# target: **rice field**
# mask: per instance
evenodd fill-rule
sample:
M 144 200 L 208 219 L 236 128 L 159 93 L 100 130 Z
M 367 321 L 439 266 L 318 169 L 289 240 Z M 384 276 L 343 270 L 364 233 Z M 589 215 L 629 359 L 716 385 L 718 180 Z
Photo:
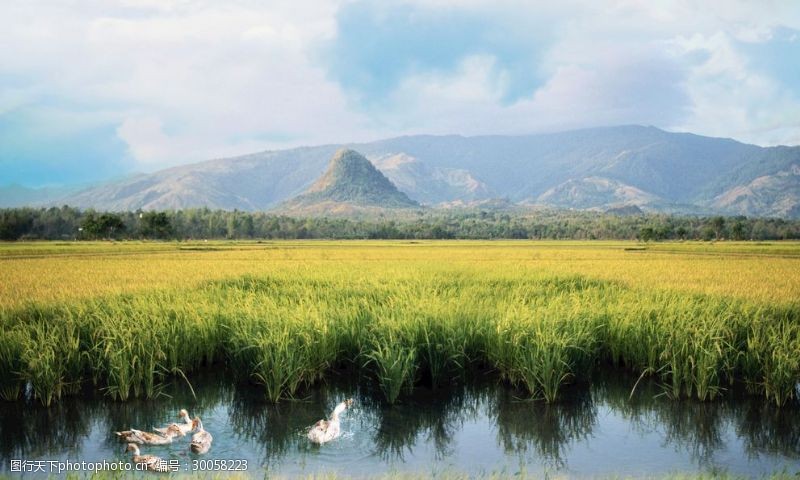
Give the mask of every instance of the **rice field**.
M 168 376 L 186 376 L 205 368 L 225 369 L 242 381 L 256 385 L 270 402 L 301 396 L 304 389 L 337 370 L 354 370 L 381 389 L 388 403 L 398 402 L 420 385 L 435 389 L 477 372 L 493 375 L 533 399 L 556 402 L 571 391 L 569 386 L 590 380 L 598 369 L 619 368 L 659 380 L 668 397 L 714 400 L 737 382 L 776 406 L 797 401 L 800 366 L 800 243 L 669 243 L 649 245 L 626 242 L 330 242 L 60 243 L 0 243 L 0 397 L 12 401 L 31 394 L 46 405 L 87 388 L 100 389 L 116 400 L 158 396 L 160 382 Z

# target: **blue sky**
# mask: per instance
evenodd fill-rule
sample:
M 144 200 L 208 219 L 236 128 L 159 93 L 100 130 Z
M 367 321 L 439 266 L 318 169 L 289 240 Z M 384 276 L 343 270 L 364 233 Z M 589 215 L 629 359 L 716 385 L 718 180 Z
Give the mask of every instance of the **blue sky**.
M 514 20 L 512 11 L 501 9 L 497 11 L 462 9 L 453 7 L 425 8 L 403 3 L 391 4 L 359 2 L 343 5 L 336 15 L 336 38 L 322 51 L 321 60 L 333 79 L 349 94 L 357 99 L 361 107 L 386 108 L 384 103 L 406 78 L 419 74 L 456 75 L 464 60 L 472 56 L 490 56 L 495 63 L 494 75 L 506 74 L 508 80 L 498 88 L 502 104 L 509 104 L 533 94 L 547 78 L 539 70 L 543 53 L 551 40 L 548 36 L 548 28 L 545 22 L 519 23 Z
M 92 182 L 133 172 L 150 171 L 190 162 L 263 150 L 321 143 L 361 141 L 406 134 L 524 134 L 605 125 L 646 124 L 668 129 L 732 138 L 761 145 L 800 144 L 800 10 L 794 1 L 655 1 L 553 2 L 461 0 L 344 1 L 162 0 L 39 0 L 0 2 L 0 186 L 15 182 L 31 186 Z

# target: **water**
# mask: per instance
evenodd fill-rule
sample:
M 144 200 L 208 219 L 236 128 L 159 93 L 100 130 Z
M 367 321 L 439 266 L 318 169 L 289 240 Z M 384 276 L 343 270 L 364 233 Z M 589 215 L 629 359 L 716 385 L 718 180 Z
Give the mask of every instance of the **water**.
M 177 461 L 183 471 L 193 470 L 193 459 L 246 460 L 248 474 L 308 475 L 320 472 L 337 472 L 347 476 L 406 471 L 419 473 L 456 472 L 474 474 L 495 472 L 587 476 L 650 476 L 678 472 L 724 472 L 752 476 L 785 470 L 791 473 L 800 472 L 800 411 L 794 406 L 777 410 L 759 399 L 729 395 L 730 399 L 709 403 L 670 400 L 657 396 L 660 390 L 655 384 L 640 385 L 631 400 L 630 388 L 636 379 L 613 377 L 567 390 L 568 401 L 555 405 L 519 400 L 513 391 L 489 381 L 438 392 L 423 391 L 391 408 L 375 392 L 352 381 L 338 380 L 314 389 L 303 400 L 272 405 L 261 400 L 257 386 L 230 384 L 220 376 L 194 380 L 195 401 L 184 382 L 167 386 L 164 397 L 151 401 L 114 402 L 103 398 L 68 398 L 48 410 L 34 403 L 0 403 L 0 473 L 11 474 L 11 460 L 128 461 L 129 457 L 112 431 L 134 427 L 148 430 L 174 421 L 180 407 L 202 417 L 204 425 L 215 437 L 210 453 L 200 457 L 189 452 L 187 436 L 168 446 L 142 446 L 142 451 Z M 308 426 L 328 415 L 336 403 L 350 396 L 356 404 L 342 416 L 342 437 L 321 447 L 309 444 L 305 436 Z

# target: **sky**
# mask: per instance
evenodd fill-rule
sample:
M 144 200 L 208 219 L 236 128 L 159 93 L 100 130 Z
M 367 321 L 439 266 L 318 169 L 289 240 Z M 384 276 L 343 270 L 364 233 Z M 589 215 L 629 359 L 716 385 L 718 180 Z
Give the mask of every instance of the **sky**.
M 340 0 L 5 0 L 0 3 L 0 185 L 12 183 L 33 186 L 85 183 L 202 160 L 297 146 L 364 141 L 409 134 L 529 134 L 598 126 L 637 124 L 735 139 L 764 146 L 800 144 L 800 7 L 796 1 L 531 1 L 469 0 L 348 1 Z

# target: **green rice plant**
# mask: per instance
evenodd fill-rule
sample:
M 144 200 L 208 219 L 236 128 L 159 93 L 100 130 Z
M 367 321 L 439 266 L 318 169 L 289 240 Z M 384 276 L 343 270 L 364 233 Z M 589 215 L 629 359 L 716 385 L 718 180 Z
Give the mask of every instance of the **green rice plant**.
M 81 356 L 79 349 L 80 341 L 75 326 L 67 323 L 51 322 L 53 323 L 33 322 L 28 327 L 23 335 L 23 343 L 20 352 L 20 377 L 31 385 L 34 396 L 40 400 L 43 405 L 49 406 L 54 400 L 58 400 L 67 390 L 75 391 L 70 386 L 80 382 Z
M 741 307 L 739 303 L 717 299 L 660 292 L 622 291 L 610 302 L 608 320 L 608 338 L 612 359 L 615 363 L 624 365 L 641 376 L 658 374 L 664 383 L 665 393 L 674 398 L 693 397 L 703 400 L 713 399 L 722 392 L 724 382 L 734 379 L 739 353 Z
M 800 325 L 797 318 L 791 311 L 762 311 L 762 317 L 752 323 L 748 333 L 747 349 L 743 356 L 744 374 L 752 390 L 759 391 L 778 406 L 782 406 L 797 395 L 800 378 Z
M 0 399 L 8 401 L 17 400 L 21 396 L 24 383 L 20 375 L 22 367 L 21 352 L 26 339 L 26 334 L 20 328 L 0 327 L 0 371 L 4 372 L 0 377 Z
M 489 355 L 495 365 L 512 384 L 521 384 L 532 396 L 541 396 L 547 402 L 557 401 L 560 388 L 579 373 L 578 365 L 587 365 L 594 354 L 598 325 L 590 318 L 581 318 L 581 311 L 575 308 L 574 299 L 568 295 L 559 294 L 545 302 L 540 300 L 528 306 L 522 301 L 511 303 L 507 308 L 504 316 L 497 322 L 494 341 L 490 346 Z
M 176 339 L 164 348 L 165 357 L 164 362 L 165 369 L 170 372 L 178 371 L 189 372 L 203 364 L 209 365 L 213 363 L 219 355 L 218 350 L 220 343 L 219 321 L 215 316 L 215 312 L 219 307 L 204 289 L 196 292 L 192 292 L 189 298 L 175 298 L 171 295 L 158 303 L 158 309 L 164 313 L 158 317 L 162 337 L 166 339 Z
M 160 382 L 168 375 L 190 376 L 201 367 L 225 368 L 261 384 L 269 401 L 292 397 L 333 370 L 365 365 L 392 403 L 419 383 L 437 388 L 477 367 L 495 367 L 500 377 L 547 401 L 558 401 L 564 385 L 590 374 L 601 362 L 631 370 L 639 376 L 658 375 L 668 396 L 713 399 L 723 393 L 725 384 L 741 379 L 773 403 L 784 404 L 797 396 L 798 358 L 797 258 L 737 256 L 734 263 L 717 251 L 714 256 L 654 252 L 624 253 L 618 245 L 537 243 L 437 243 L 410 247 L 392 243 L 296 243 L 228 247 L 220 243 L 218 251 L 164 253 L 148 258 L 159 273 L 140 271 L 141 259 L 101 254 L 74 259 L 62 253 L 58 258 L 6 259 L 4 302 L 0 317 L 0 395 L 19 399 L 28 384 L 36 397 L 52 402 L 78 388 L 85 376 L 117 400 L 158 395 Z M 724 275 L 748 271 L 763 282 L 775 278 L 775 289 L 730 280 Z M 34 302 L 13 301 L 11 292 L 30 292 Z M 36 281 L 51 274 L 65 280 L 38 287 Z M 708 280 L 723 276 L 723 287 Z M 78 278 L 64 265 L 86 274 Z M 682 253 L 696 248 L 675 245 Z M 700 270 L 700 266 L 716 272 L 717 277 Z
M 662 327 L 660 321 L 660 310 L 651 305 L 635 304 L 621 301 L 611 305 L 617 309 L 609 315 L 606 342 L 613 365 L 623 366 L 638 372 L 656 372 L 660 367 L 659 358 L 660 350 L 655 347 L 661 343 Z
M 721 391 L 721 377 L 727 357 L 733 353 L 730 342 L 730 331 L 723 318 L 705 316 L 704 306 L 689 304 L 687 309 L 677 315 L 668 315 L 662 320 L 665 324 L 660 360 L 662 364 L 659 370 L 670 384 L 670 393 L 675 399 L 683 395 L 690 397 L 694 393 L 699 400 L 713 399 Z
M 170 342 L 181 342 L 182 338 L 165 338 L 165 323 L 161 307 L 161 298 L 154 296 L 145 297 L 123 297 L 114 302 L 100 302 L 92 314 L 92 319 L 96 324 L 91 341 L 93 348 L 90 354 L 94 368 L 102 372 L 106 385 L 105 389 L 107 394 L 116 400 L 126 400 L 132 396 L 150 398 L 158 394 L 159 379 L 164 375 L 165 350 L 171 347 Z
M 236 298 L 238 307 L 227 314 L 223 324 L 226 331 L 226 348 L 230 356 L 232 364 L 246 372 L 264 387 L 268 401 L 277 402 L 284 397 L 293 397 L 301 385 L 313 383 L 336 358 L 336 341 L 330 334 L 327 320 L 320 310 L 310 304 L 288 302 L 246 292 L 228 292 Z
M 91 325 L 87 350 L 95 372 L 101 376 L 107 392 L 113 399 L 125 400 L 131 396 L 151 398 L 159 393 L 160 380 L 167 374 L 183 374 L 190 372 L 204 362 L 208 364 L 216 358 L 219 345 L 218 321 L 214 315 L 215 306 L 205 291 L 201 290 L 180 294 L 171 291 L 157 292 L 136 297 L 125 296 L 97 301 L 82 312 L 86 324 Z
M 403 318 L 393 320 L 409 325 L 411 341 L 415 346 L 419 370 L 424 372 L 432 387 L 437 388 L 447 381 L 452 381 L 453 377 L 464 373 L 468 363 L 468 354 L 475 350 L 473 337 L 476 325 L 485 320 L 472 315 L 471 305 L 457 292 L 458 287 L 453 286 L 450 292 L 424 292 L 420 294 L 414 292 L 413 298 L 405 299 L 402 305 L 393 305 L 388 307 L 406 312 Z
M 152 335 L 145 335 L 143 339 L 127 333 L 109 334 L 107 331 L 98 345 L 102 359 L 105 376 L 106 392 L 115 400 L 127 400 L 130 396 L 153 398 L 156 394 L 157 380 L 163 375 L 161 362 L 165 356 L 160 347 L 146 340 L 152 340 Z
M 433 388 L 440 386 L 448 377 L 448 373 L 455 371 L 463 370 L 465 366 L 465 349 L 466 341 L 460 329 L 454 328 L 451 323 L 447 323 L 440 317 L 422 317 L 417 324 L 419 338 L 417 350 L 422 368 L 426 369 Z
M 72 394 L 78 391 L 82 382 L 85 368 L 81 330 L 71 317 L 69 309 L 63 306 L 45 306 L 30 304 L 16 312 L 0 312 L 0 368 L 6 363 L 7 374 L 2 374 L 3 396 L 10 398 L 18 398 L 24 391 L 26 382 L 30 385 L 34 396 L 44 403 L 49 405 L 63 394 Z
M 368 309 L 369 302 L 379 302 L 379 300 L 369 299 L 370 295 L 365 293 L 365 295 L 348 297 L 340 308 L 330 308 L 327 313 L 330 317 L 328 326 L 331 338 L 336 340 L 336 361 L 341 362 L 349 366 L 356 365 L 361 354 L 365 348 L 365 332 L 372 319 Z
M 386 336 L 373 336 L 364 355 L 366 359 L 365 366 L 372 366 L 375 371 L 379 385 L 389 403 L 394 404 L 404 389 L 409 394 L 413 389 L 417 365 L 417 351 L 415 347 L 397 343 L 395 337 L 390 334 Z
M 307 360 L 304 356 L 303 343 L 294 332 L 287 328 L 278 327 L 269 333 L 261 332 L 253 336 L 251 340 L 252 344 L 244 348 L 253 350 L 251 367 L 253 377 L 264 386 L 266 396 L 269 401 L 276 402 L 285 396 L 291 397 L 297 390 L 307 373 Z

